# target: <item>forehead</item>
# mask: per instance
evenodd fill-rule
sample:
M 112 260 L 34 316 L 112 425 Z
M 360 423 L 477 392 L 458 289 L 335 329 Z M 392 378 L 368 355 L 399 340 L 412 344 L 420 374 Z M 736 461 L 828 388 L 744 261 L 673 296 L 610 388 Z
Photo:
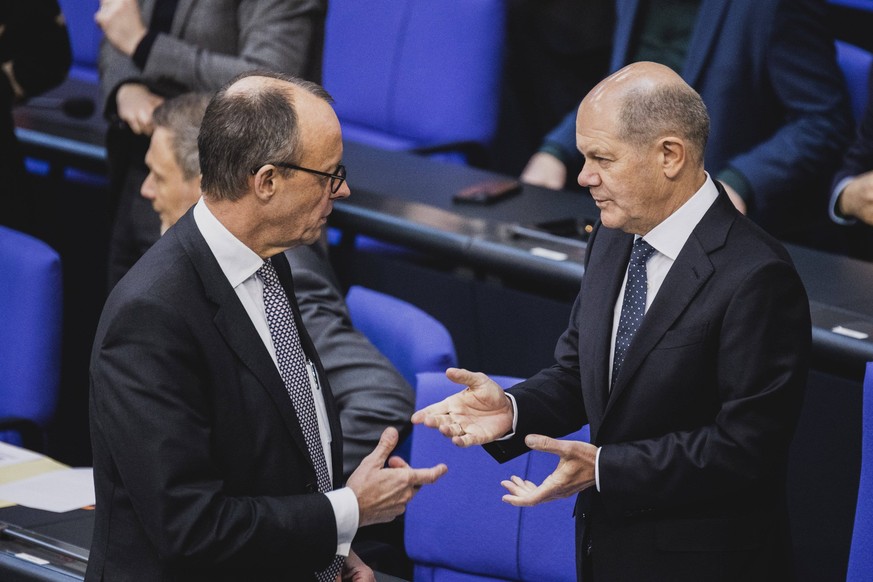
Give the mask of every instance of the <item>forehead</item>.
M 618 135 L 617 113 L 613 109 L 589 104 L 583 101 L 578 111 L 576 125 L 576 136 L 577 146 L 580 151 L 599 150 L 612 150 L 623 147 L 625 145 Z
M 165 171 L 174 169 L 178 167 L 173 151 L 174 141 L 174 134 L 169 130 L 162 127 L 156 127 L 150 140 L 149 148 L 146 155 L 148 163 L 153 166 L 158 165 Z

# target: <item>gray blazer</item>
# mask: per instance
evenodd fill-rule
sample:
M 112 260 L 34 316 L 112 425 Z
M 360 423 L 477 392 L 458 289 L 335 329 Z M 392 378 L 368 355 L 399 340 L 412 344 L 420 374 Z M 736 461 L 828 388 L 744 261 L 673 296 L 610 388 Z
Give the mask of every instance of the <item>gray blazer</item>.
M 410 386 L 385 357 L 358 331 L 352 327 L 348 310 L 323 247 L 317 244 L 296 247 L 285 252 L 293 274 L 295 293 L 305 327 L 317 349 L 339 410 L 343 436 L 343 473 L 346 478 L 374 448 L 385 426 L 395 426 L 404 436 L 411 426 L 409 420 L 414 408 L 414 394 Z
M 169 34 L 160 34 L 153 45 L 144 69 L 140 70 L 129 57 L 119 52 L 104 39 L 101 49 L 99 65 L 102 91 L 109 113 L 115 109 L 114 92 L 124 81 L 137 80 L 146 83 L 154 91 L 169 97 L 188 91 L 214 91 L 238 74 L 256 68 L 266 68 L 320 82 L 326 0 L 179 0 Z M 157 0 L 140 0 L 143 20 L 147 27 Z

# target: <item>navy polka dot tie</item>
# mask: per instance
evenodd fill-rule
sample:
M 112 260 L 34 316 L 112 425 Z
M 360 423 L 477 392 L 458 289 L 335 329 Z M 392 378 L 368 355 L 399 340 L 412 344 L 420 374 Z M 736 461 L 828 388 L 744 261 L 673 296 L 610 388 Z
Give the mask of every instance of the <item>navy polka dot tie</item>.
M 640 237 L 634 243 L 628 268 L 627 279 L 616 337 L 614 352 L 612 378 L 612 386 L 614 386 L 622 365 L 626 352 L 644 317 L 647 292 L 647 279 L 646 262 L 656 250 Z
M 281 376 L 290 397 L 303 433 L 308 450 L 316 472 L 318 488 L 321 493 L 332 491 L 330 479 L 319 431 L 314 399 L 307 369 L 306 359 L 295 322 L 285 290 L 281 285 L 271 262 L 268 258 L 256 273 L 263 283 L 263 295 L 267 321 L 276 354 Z M 333 582 L 342 566 L 343 560 L 342 556 L 337 556 L 327 569 L 315 574 L 320 582 Z

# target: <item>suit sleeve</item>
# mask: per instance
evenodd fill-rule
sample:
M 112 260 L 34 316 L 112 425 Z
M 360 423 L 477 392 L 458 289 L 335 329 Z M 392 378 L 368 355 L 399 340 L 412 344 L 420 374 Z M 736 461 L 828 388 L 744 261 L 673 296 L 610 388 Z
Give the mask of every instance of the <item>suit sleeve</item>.
M 856 138 L 847 152 L 833 182 L 833 188 L 844 178 L 851 177 L 873 170 L 873 75 L 869 75 L 868 101 L 865 111 L 864 117 L 859 126 Z
M 808 301 L 798 276 L 787 262 L 770 263 L 755 270 L 737 284 L 720 323 L 715 372 L 718 407 L 710 424 L 642 440 L 605 445 L 601 448 L 599 463 L 601 494 L 604 504 L 625 513 L 738 497 L 741 491 L 756 491 L 759 497 L 767 497 L 761 487 L 778 486 L 802 402 L 806 379 L 805 361 L 809 356 L 811 337 Z
M 224 561 L 249 560 L 270 563 L 286 556 L 303 570 L 308 566 L 312 572 L 326 565 L 335 553 L 337 534 L 333 511 L 327 497 L 321 494 L 234 497 L 226 492 L 221 476 L 226 468 L 219 467 L 212 452 L 217 445 L 212 432 L 214 409 L 204 353 L 196 331 L 190 328 L 183 314 L 174 311 L 166 302 L 149 297 L 131 301 L 116 311 L 97 350 L 92 368 L 92 432 L 99 441 L 94 447 L 107 450 L 117 475 L 112 479 L 123 487 L 142 526 L 162 560 L 219 565 Z
M 729 161 L 728 166 L 741 174 L 752 188 L 752 206 L 772 211 L 793 205 L 795 192 L 808 189 L 808 184 L 822 182 L 822 177 L 833 175 L 853 129 L 844 79 L 836 63 L 833 39 L 825 27 L 825 3 L 807 0 L 800 2 L 781 2 L 774 19 L 769 45 L 765 49 L 765 65 L 770 84 L 766 90 L 774 92 L 782 110 L 771 112 L 785 121 L 769 138 Z M 720 172 L 724 168 L 711 168 Z
M 384 356 L 358 331 L 352 326 L 347 307 L 334 281 L 333 271 L 318 247 L 296 247 L 286 253 L 293 273 L 295 292 L 304 324 L 317 350 L 339 409 L 343 435 L 343 473 L 346 478 L 375 447 L 383 430 L 388 426 L 395 426 L 402 436 L 409 431 L 411 415 L 414 409 L 414 394 L 411 387 Z

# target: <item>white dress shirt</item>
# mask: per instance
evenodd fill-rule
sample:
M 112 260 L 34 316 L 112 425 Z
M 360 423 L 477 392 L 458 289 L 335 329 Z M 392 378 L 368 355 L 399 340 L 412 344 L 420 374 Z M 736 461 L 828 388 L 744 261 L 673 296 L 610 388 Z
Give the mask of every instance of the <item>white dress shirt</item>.
M 194 208 L 193 214 L 195 222 L 225 276 L 237 295 L 278 370 L 278 361 L 267 321 L 263 295 L 263 284 L 256 273 L 264 263 L 263 259 L 238 239 L 214 216 L 201 198 Z M 359 523 L 359 506 L 354 492 L 347 487 L 325 493 L 334 510 L 338 535 L 336 554 L 347 556 Z M 321 391 L 315 366 L 308 362 L 308 373 L 313 395 L 321 440 L 328 471 L 332 482 L 333 477 L 331 447 L 331 436 L 324 397 Z

